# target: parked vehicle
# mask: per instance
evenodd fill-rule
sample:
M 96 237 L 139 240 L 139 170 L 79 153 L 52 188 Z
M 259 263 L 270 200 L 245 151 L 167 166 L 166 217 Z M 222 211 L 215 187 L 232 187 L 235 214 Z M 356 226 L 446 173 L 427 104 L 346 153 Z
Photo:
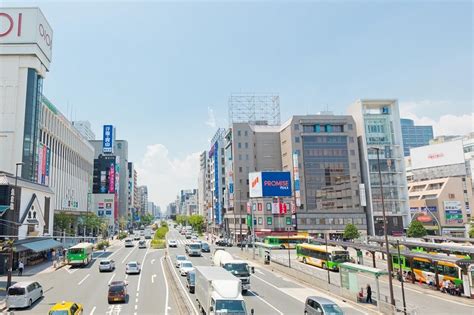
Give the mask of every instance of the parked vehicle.
M 64 302 L 57 303 L 49 309 L 48 315 L 81 315 L 83 312 L 83 307 L 81 304 L 70 301 L 62 301 Z
M 94 246 L 93 244 L 89 243 L 80 243 L 74 246 L 73 246 L 67 250 L 67 254 L 66 256 L 68 264 L 75 266 L 80 265 L 85 266 L 89 264 L 92 259 L 92 254 Z
M 250 276 L 253 269 L 249 267 L 248 263 L 242 260 L 235 260 L 232 255 L 224 250 L 217 250 L 214 254 L 213 258 L 213 262 L 214 266 L 218 266 L 222 267 L 229 272 L 241 280 L 241 285 L 242 293 L 246 292 L 251 289 L 250 282 Z
M 115 270 L 115 261 L 110 259 L 102 259 L 99 263 L 99 272 L 107 271 L 111 271 Z
M 127 240 L 126 238 L 124 242 L 125 246 L 126 247 L 134 247 L 133 241 L 132 240 L 127 238 Z
M 195 289 L 196 299 L 198 303 L 199 310 L 204 314 L 217 314 L 221 313 L 236 314 L 242 314 L 247 315 L 246 305 L 241 293 L 241 287 L 240 280 L 220 267 L 197 266 L 195 271 L 196 275 Z
M 114 281 L 109 284 L 108 295 L 108 302 L 109 304 L 113 302 L 124 302 L 124 304 L 127 300 L 127 287 L 128 283 L 124 281 Z
M 330 300 L 322 297 L 315 296 L 311 296 L 306 299 L 304 314 L 307 315 L 343 315 L 344 313 L 340 307 L 336 304 Z
M 140 240 L 138 243 L 138 247 L 141 249 L 142 248 L 147 248 L 146 243 L 146 241 L 144 240 Z
M 194 293 L 195 291 L 195 271 L 189 271 L 187 275 L 187 280 L 186 284 L 188 289 L 190 293 Z
M 141 270 L 140 265 L 141 264 L 135 261 L 130 261 L 132 262 L 127 263 L 126 268 L 126 274 L 140 274 Z
M 41 285 L 37 282 L 18 282 L 8 288 L 6 299 L 6 305 L 8 309 L 19 308 L 31 308 L 32 304 L 43 296 L 43 289 Z

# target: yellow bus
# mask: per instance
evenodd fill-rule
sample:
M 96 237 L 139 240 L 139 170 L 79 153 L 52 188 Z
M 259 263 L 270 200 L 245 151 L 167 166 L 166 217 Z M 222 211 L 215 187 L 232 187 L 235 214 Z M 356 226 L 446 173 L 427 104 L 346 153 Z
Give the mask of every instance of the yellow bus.
M 325 269 L 329 269 L 335 271 L 339 270 L 339 264 L 352 261 L 348 251 L 342 248 L 333 246 L 316 245 L 305 243 L 296 245 L 297 257 L 298 261 Z

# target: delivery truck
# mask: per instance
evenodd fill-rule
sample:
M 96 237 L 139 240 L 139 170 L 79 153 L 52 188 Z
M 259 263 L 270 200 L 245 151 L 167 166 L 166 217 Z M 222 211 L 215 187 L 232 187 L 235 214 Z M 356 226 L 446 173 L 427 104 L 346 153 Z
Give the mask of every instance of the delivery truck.
M 202 314 L 212 315 L 217 314 L 248 315 L 246 308 L 245 302 L 241 293 L 241 284 L 239 279 L 223 269 L 223 268 L 215 266 L 195 266 L 195 294 L 199 309 Z M 253 315 L 253 310 L 251 312 Z
M 244 293 L 251 289 L 250 282 L 250 278 L 251 272 L 254 269 L 250 267 L 246 261 L 234 259 L 232 255 L 223 249 L 219 249 L 215 251 L 213 258 L 213 262 L 214 266 L 218 266 L 222 267 L 229 272 L 240 279 L 242 287 L 241 286 L 242 293 Z

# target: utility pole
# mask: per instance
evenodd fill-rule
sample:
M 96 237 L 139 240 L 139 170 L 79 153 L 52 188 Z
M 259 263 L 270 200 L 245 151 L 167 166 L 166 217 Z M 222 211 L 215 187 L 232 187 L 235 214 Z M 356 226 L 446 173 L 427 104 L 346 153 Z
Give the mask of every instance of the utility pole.
M 19 209 L 18 205 L 17 204 L 17 195 L 16 195 L 18 187 L 18 167 L 24 164 L 23 162 L 18 162 L 20 163 L 16 163 L 15 178 L 14 194 L 14 198 L 13 203 L 14 207 L 13 211 L 14 215 L 13 224 L 18 225 L 19 223 L 15 221 L 19 220 L 19 216 L 16 215 L 17 209 Z M 12 240 L 9 245 L 9 259 L 8 263 L 7 284 L 7 291 L 10 286 L 11 286 L 11 282 L 13 266 L 13 243 L 14 241 Z M 17 228 L 17 230 L 17 235 L 19 232 Z
M 327 235 L 328 234 L 324 233 L 324 237 L 326 250 L 326 255 L 329 256 L 328 251 L 328 244 Z M 328 283 L 328 284 L 332 283 L 330 281 L 330 271 L 328 265 L 326 264 L 327 273 Z
M 399 265 L 399 274 L 401 285 L 402 293 L 403 307 L 403 311 L 405 315 L 407 314 L 406 309 L 406 304 L 404 286 L 404 282 L 402 268 L 400 251 L 400 247 L 399 240 L 397 240 L 398 259 Z
M 379 177 L 380 191 L 382 206 L 383 219 L 384 233 L 386 251 L 387 257 L 387 261 L 389 276 L 388 281 L 389 279 L 389 286 L 391 305 L 395 306 L 392 278 L 393 272 L 392 267 L 391 256 L 389 247 L 388 238 L 387 224 L 385 207 L 384 202 L 383 185 L 380 164 L 380 148 L 374 148 L 377 153 L 377 161 Z

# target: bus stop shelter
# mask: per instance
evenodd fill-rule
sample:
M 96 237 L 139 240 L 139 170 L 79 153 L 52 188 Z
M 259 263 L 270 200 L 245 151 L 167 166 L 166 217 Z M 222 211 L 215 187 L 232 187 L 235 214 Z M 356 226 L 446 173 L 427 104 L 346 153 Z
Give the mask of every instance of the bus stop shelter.
M 341 285 L 341 289 L 347 292 L 352 297 L 357 295 L 359 291 L 359 287 L 357 275 L 358 273 L 362 273 L 373 276 L 375 280 L 376 284 L 376 295 L 377 307 L 380 312 L 380 302 L 380 294 L 379 277 L 383 275 L 387 275 L 389 273 L 387 271 L 379 269 L 357 264 L 351 263 L 343 263 L 339 265 Z

